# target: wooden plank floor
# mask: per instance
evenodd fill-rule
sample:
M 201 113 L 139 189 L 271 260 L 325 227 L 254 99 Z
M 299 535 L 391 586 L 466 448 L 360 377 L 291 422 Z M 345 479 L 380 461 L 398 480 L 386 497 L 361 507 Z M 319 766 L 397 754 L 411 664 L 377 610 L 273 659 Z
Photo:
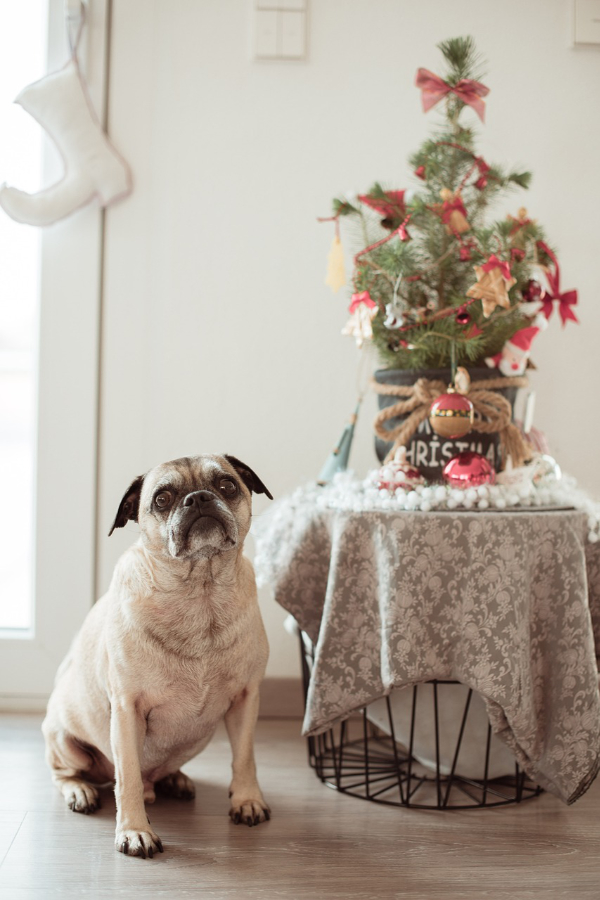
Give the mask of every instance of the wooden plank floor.
M 209 898 L 230 900 L 377 900 L 409 897 L 413 900 L 522 900 L 547 898 L 600 899 L 600 781 L 570 809 L 548 794 L 513 808 L 436 813 L 388 808 L 340 795 L 321 784 L 307 765 L 304 741 L 299 737 L 299 721 L 263 720 L 258 724 L 257 753 L 262 787 L 273 809 L 272 821 L 254 828 L 233 825 L 227 817 L 230 752 L 224 731 L 219 731 L 210 747 L 185 769 L 197 782 L 198 796 L 193 804 L 161 799 L 149 810 L 152 823 L 165 844 L 165 853 L 150 861 L 126 857 L 113 850 L 114 800 L 106 791 L 102 810 L 90 817 L 70 812 L 51 783 L 44 761 L 39 715 L 0 715 L 0 896 L 6 900 L 44 900 L 55 897 L 118 898 Z

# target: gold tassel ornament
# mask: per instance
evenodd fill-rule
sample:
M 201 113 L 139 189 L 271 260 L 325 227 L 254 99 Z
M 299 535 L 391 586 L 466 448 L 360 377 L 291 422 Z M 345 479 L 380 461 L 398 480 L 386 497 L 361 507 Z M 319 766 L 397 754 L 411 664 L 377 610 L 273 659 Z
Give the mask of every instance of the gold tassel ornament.
M 329 252 L 328 259 L 327 272 L 325 280 L 325 284 L 329 286 L 335 294 L 346 282 L 344 266 L 344 254 L 342 244 L 338 233 L 336 232 Z

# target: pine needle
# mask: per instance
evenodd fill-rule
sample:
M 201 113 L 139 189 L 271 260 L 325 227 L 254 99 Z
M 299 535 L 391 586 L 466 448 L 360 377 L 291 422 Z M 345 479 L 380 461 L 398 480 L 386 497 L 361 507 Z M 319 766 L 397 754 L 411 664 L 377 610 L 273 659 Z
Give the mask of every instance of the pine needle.
M 454 85 L 464 78 L 480 81 L 484 76 L 485 72 L 483 60 L 476 50 L 474 39 L 470 36 L 447 39 L 437 45 L 448 65 L 449 70 L 445 79 L 448 83 Z

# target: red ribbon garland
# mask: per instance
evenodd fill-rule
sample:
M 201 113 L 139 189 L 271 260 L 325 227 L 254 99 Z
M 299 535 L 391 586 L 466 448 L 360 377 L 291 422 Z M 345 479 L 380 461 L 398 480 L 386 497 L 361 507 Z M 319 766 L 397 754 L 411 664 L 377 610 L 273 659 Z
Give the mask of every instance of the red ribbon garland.
M 354 261 L 355 267 L 358 266 L 358 261 L 362 256 L 367 254 L 390 241 L 395 237 L 398 237 L 404 242 L 411 239 L 406 227 L 413 214 L 408 214 L 398 228 L 378 241 L 357 252 L 354 257 Z M 413 276 L 405 280 L 417 280 L 421 276 Z
M 491 168 L 482 157 L 475 157 L 474 161 L 479 170 L 481 175 L 484 176 L 489 172 Z
M 410 331 L 410 330 L 435 321 L 457 315 L 465 311 L 469 306 L 475 302 L 477 298 L 470 298 L 458 307 L 449 307 L 434 314 L 427 321 L 419 321 L 410 323 L 396 330 L 397 334 Z M 474 324 L 466 337 L 473 337 L 478 335 L 476 334 L 481 334 L 481 330 Z M 407 281 L 415 280 L 415 277 L 404 279 Z M 473 329 L 477 329 L 475 333 L 471 333 Z
M 572 308 L 578 301 L 578 294 L 577 290 L 561 292 L 560 287 L 560 270 L 556 256 L 543 241 L 538 241 L 537 245 L 551 260 L 554 265 L 554 273 L 548 267 L 545 271 L 550 291 L 544 291 L 541 297 L 543 314 L 549 319 L 553 311 L 553 301 L 559 301 L 559 312 L 563 327 L 565 326 L 567 321 L 571 320 L 579 324 L 578 320 Z
M 471 156 L 473 160 L 473 165 L 466 173 L 461 182 L 459 189 L 462 189 L 477 167 L 479 171 L 479 177 L 475 183 L 475 187 L 480 190 L 486 187 L 488 182 L 488 173 L 492 170 L 482 156 L 477 156 L 469 149 L 455 142 L 440 141 L 435 144 L 438 146 L 449 146 Z M 498 180 L 496 177 L 494 180 Z
M 479 82 L 469 79 L 461 79 L 456 86 L 452 86 L 427 69 L 419 68 L 417 72 L 415 84 L 422 92 L 422 102 L 424 113 L 435 105 L 445 96 L 450 93 L 454 94 L 464 103 L 471 106 L 483 123 L 485 115 L 485 103 L 483 99 L 489 92 L 489 88 Z

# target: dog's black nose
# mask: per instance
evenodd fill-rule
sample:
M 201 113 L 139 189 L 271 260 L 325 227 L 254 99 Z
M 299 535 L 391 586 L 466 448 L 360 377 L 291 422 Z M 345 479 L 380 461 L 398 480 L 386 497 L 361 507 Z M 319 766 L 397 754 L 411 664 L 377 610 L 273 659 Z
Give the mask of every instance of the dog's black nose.
M 200 490 L 189 494 L 184 498 L 183 505 L 185 507 L 193 507 L 202 508 L 202 506 L 211 502 L 217 499 L 215 494 L 213 492 L 205 490 Z

